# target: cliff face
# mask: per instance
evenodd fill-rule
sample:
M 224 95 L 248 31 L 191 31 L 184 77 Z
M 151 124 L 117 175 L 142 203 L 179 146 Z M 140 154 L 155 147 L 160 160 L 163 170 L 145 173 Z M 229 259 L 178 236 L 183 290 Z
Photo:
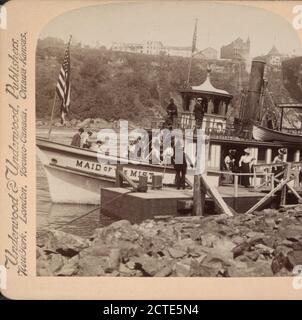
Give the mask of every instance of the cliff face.
M 88 118 L 102 118 L 109 121 L 120 119 L 127 119 L 142 123 L 148 118 L 163 114 L 170 97 L 174 97 L 177 104 L 181 108 L 181 98 L 177 91 L 184 85 L 187 78 L 189 59 L 180 57 L 170 57 L 165 55 L 153 56 L 110 51 L 104 48 L 96 49 L 75 45 L 70 48 L 71 54 L 71 111 L 69 118 L 83 119 Z M 47 38 L 38 42 L 36 57 L 37 66 L 36 71 L 36 110 L 38 119 L 48 119 L 50 116 L 56 83 L 64 54 L 65 46 L 62 41 L 52 38 Z M 205 80 L 207 65 L 212 63 L 211 81 L 215 87 L 227 90 L 234 96 L 230 110 L 230 115 L 238 116 L 240 103 L 240 92 L 242 88 L 247 88 L 249 75 L 246 71 L 244 66 L 235 61 L 225 60 L 210 60 L 192 59 L 191 85 L 198 85 Z M 282 71 L 269 70 L 270 84 L 270 90 L 277 99 L 286 100 L 288 95 L 282 84 Z M 294 94 L 299 95 L 298 90 L 294 89 Z M 55 116 L 59 116 L 59 105 Z

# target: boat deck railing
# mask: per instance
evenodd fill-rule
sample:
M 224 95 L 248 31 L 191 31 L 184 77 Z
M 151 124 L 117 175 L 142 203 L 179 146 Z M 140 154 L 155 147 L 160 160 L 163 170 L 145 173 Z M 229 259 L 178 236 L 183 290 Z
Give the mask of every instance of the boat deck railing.
M 219 139 L 246 140 L 250 140 L 250 130 L 246 130 L 232 122 L 227 121 L 224 117 L 216 117 L 211 118 L 209 114 L 209 117 L 204 116 L 203 122 L 201 128 L 205 130 L 205 134 L 209 135 L 210 137 Z M 172 122 L 169 118 L 157 117 L 153 117 L 151 120 L 151 129 L 162 129 L 167 128 L 172 129 L 183 129 L 181 130 L 190 129 L 197 129 L 195 118 L 193 114 L 188 114 L 188 113 L 184 116 L 178 117 L 174 117 Z

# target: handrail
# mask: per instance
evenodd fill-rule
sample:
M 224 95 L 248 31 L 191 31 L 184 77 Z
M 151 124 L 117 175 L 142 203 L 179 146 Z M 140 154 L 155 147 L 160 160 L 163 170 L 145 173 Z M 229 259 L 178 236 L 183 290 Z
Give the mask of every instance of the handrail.
M 212 170 L 207 170 L 208 174 L 209 173 L 226 174 L 236 176 L 253 176 L 256 174 L 253 172 L 249 173 L 245 173 L 237 172 L 239 173 L 228 171 Z M 265 172 L 257 172 L 256 175 L 259 176 L 263 176 L 270 175 L 273 173 Z

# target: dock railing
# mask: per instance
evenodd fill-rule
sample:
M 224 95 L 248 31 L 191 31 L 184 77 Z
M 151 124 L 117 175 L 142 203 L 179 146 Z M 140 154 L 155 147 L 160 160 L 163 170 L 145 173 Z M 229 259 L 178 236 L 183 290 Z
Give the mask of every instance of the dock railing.
M 282 179 L 285 173 L 285 169 L 288 167 L 290 171 L 294 176 L 294 188 L 299 190 L 300 186 L 300 172 L 302 168 L 302 161 L 298 161 L 296 162 L 282 162 L 278 163 L 262 164 L 258 164 L 254 165 L 254 171 L 257 170 L 272 172 L 273 168 L 276 168 L 281 167 L 277 174 L 276 173 L 274 178 L 275 182 L 280 182 L 280 179 Z
M 235 198 L 239 196 L 239 193 L 240 177 L 247 176 L 251 178 L 251 186 L 252 190 L 250 191 L 255 191 L 272 190 L 274 187 L 275 176 L 274 173 L 270 172 L 254 172 L 256 171 L 249 173 L 240 173 L 227 171 L 213 170 L 209 170 L 206 172 L 211 173 L 224 175 L 228 175 L 233 177 L 233 188 L 234 192 L 233 194 Z M 261 178 L 265 180 L 260 183 L 261 184 L 257 184 L 257 178 Z
M 224 175 L 225 176 L 233 176 L 233 183 L 234 197 L 238 197 L 239 193 L 240 177 L 245 176 L 250 176 L 252 191 L 256 191 L 260 192 L 265 191 L 271 191 L 275 188 L 276 184 L 280 183 L 284 177 L 287 167 L 290 171 L 290 175 L 294 175 L 293 184 L 293 189 L 301 191 L 300 180 L 300 171 L 302 168 L 302 161 L 297 162 L 288 162 L 265 164 L 257 164 L 253 165 L 253 171 L 250 173 L 244 173 L 227 171 L 213 170 L 208 170 L 208 173 Z M 279 168 L 279 169 L 276 173 L 272 172 L 274 168 Z

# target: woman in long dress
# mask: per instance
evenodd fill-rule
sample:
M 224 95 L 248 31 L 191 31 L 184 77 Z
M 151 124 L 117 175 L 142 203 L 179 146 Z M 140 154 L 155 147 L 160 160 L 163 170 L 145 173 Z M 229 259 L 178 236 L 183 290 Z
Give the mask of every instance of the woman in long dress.
M 242 155 L 239 161 L 239 166 L 241 170 L 241 173 L 251 173 L 251 167 L 255 159 L 250 155 L 250 151 L 247 147 L 244 151 L 244 155 Z M 245 187 L 249 187 L 250 185 L 250 176 L 248 175 L 242 175 L 241 178 L 241 184 Z
M 233 172 L 234 169 L 235 159 L 234 155 L 235 157 L 236 150 L 234 149 L 230 149 L 227 156 L 224 159 L 224 168 L 226 171 Z M 233 182 L 233 175 L 229 174 L 224 174 L 223 176 L 225 184 L 232 184 Z

